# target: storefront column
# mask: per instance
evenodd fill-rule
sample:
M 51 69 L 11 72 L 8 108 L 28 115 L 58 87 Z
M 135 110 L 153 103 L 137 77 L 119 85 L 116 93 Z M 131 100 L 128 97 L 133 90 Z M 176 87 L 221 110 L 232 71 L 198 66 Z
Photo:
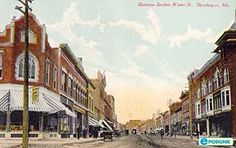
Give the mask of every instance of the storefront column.
M 43 132 L 43 127 L 44 117 L 44 113 L 42 113 L 44 112 L 40 113 L 40 119 L 39 123 L 40 121 L 39 126 L 40 124 L 39 131 L 42 132 Z
M 10 121 L 11 123 L 10 118 L 10 113 L 11 115 L 10 106 L 10 90 L 9 92 L 8 102 L 7 113 L 7 117 L 6 130 L 8 132 L 10 132 Z
M 197 129 L 199 133 L 199 136 L 201 132 L 200 129 L 200 123 L 198 121 L 197 125 Z
M 207 118 L 206 121 L 207 134 L 207 136 L 210 136 L 210 129 L 209 118 Z
M 61 127 L 60 122 L 61 118 L 59 116 L 57 119 L 58 122 L 57 125 L 58 123 L 57 128 L 57 133 L 60 134 L 60 129 Z
M 9 109 L 7 112 L 7 117 L 6 130 L 8 132 L 10 132 L 10 115 L 11 113 Z

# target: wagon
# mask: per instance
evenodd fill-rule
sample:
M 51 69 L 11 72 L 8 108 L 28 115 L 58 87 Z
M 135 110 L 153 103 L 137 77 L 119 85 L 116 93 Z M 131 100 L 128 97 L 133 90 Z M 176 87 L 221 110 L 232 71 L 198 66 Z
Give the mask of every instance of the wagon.
M 104 142 L 106 139 L 110 139 L 112 142 L 112 138 L 113 132 L 114 131 L 107 130 L 103 131 L 103 138 Z

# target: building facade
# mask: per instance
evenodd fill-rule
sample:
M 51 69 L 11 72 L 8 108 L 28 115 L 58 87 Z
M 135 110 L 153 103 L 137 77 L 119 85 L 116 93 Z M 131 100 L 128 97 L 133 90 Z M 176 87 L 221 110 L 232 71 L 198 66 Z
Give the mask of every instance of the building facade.
M 181 134 L 182 132 L 182 106 L 181 102 L 175 102 L 173 103 L 169 106 L 170 110 L 170 124 L 171 132 L 175 132 L 177 134 Z
M 81 63 L 74 55 L 67 44 L 61 44 L 60 47 L 52 48 L 49 43 L 45 25 L 41 25 L 34 15 L 30 13 L 29 18 L 29 99 L 29 122 L 30 136 L 43 137 L 71 137 L 75 132 L 76 127 L 80 125 L 85 127 L 88 126 L 88 85 L 90 81 L 84 71 Z M 23 88 L 24 54 L 24 18 L 23 16 L 18 19 L 14 17 L 9 25 L 7 25 L 4 31 L 0 33 L 0 115 L 0 128 L 2 137 L 22 137 L 22 122 Z M 32 90 L 37 90 L 38 97 L 35 99 L 32 95 Z
M 193 101 L 195 104 L 194 108 L 195 116 L 196 129 L 200 132 L 201 135 L 216 136 L 227 137 L 236 137 L 236 121 L 235 114 L 236 116 L 235 107 L 235 102 L 236 98 L 235 89 L 236 80 L 235 82 L 236 75 L 235 70 L 236 60 L 235 51 L 236 25 L 235 21 L 234 24 L 226 31 L 222 35 L 216 42 L 217 47 L 214 51 L 214 55 L 200 70 L 196 70 L 195 73 L 189 76 L 190 85 L 190 89 L 192 96 Z
M 187 91 L 182 91 L 180 98 L 182 106 L 182 134 L 185 135 L 189 135 L 190 131 L 190 107 L 189 92 Z

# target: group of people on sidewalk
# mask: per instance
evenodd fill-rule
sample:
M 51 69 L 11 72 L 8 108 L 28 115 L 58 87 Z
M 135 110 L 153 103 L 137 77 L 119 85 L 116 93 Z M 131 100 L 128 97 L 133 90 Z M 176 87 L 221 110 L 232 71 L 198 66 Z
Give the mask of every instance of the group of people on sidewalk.
M 82 130 L 82 127 L 79 125 L 76 130 L 77 130 L 77 139 L 80 139 L 82 133 L 83 138 L 87 138 L 88 132 L 88 130 L 85 126 Z M 93 128 L 92 131 L 92 135 L 96 140 L 98 137 L 98 129 L 97 128 Z

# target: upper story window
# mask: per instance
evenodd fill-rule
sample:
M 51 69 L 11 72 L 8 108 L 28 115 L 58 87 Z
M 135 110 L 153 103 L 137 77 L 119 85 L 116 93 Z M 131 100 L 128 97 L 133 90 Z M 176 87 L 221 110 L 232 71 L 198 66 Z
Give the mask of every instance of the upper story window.
M 53 73 L 53 88 L 56 89 L 57 87 L 57 68 L 58 67 L 54 66 Z
M 46 61 L 46 65 L 45 78 L 45 82 L 48 86 L 49 85 L 50 77 L 50 61 L 48 58 Z
M 219 70 L 218 67 L 214 74 L 214 89 L 219 88 L 220 87 L 222 83 L 221 82 L 221 75 Z
M 73 88 L 73 80 L 69 75 L 68 80 L 68 95 L 72 96 Z
M 28 70 L 28 75 L 29 81 L 33 81 L 34 82 L 38 80 L 38 61 L 36 57 L 34 55 L 30 54 L 29 53 L 28 67 L 29 65 Z M 24 74 L 24 54 L 20 54 L 22 55 L 19 55 L 16 61 L 16 79 L 19 80 L 23 80 Z
M 67 88 L 66 90 L 66 80 L 67 76 L 66 72 L 62 71 L 61 74 L 61 90 L 64 92 L 66 92 Z
M 231 103 L 230 90 L 228 89 L 224 89 L 226 90 L 222 90 L 221 93 L 222 102 L 222 106 L 227 106 L 231 105 Z
M 228 68 L 224 68 L 224 83 L 230 82 L 229 81 L 229 72 Z
M 2 58 L 2 52 L 0 50 L 0 80 L 2 77 L 2 72 L 3 74 L 2 69 L 2 63 L 3 59 L 2 61 L 3 56 Z
M 29 43 L 36 44 L 37 42 L 37 37 L 35 33 L 31 30 L 29 28 Z M 21 42 L 25 42 L 25 31 L 21 31 Z

